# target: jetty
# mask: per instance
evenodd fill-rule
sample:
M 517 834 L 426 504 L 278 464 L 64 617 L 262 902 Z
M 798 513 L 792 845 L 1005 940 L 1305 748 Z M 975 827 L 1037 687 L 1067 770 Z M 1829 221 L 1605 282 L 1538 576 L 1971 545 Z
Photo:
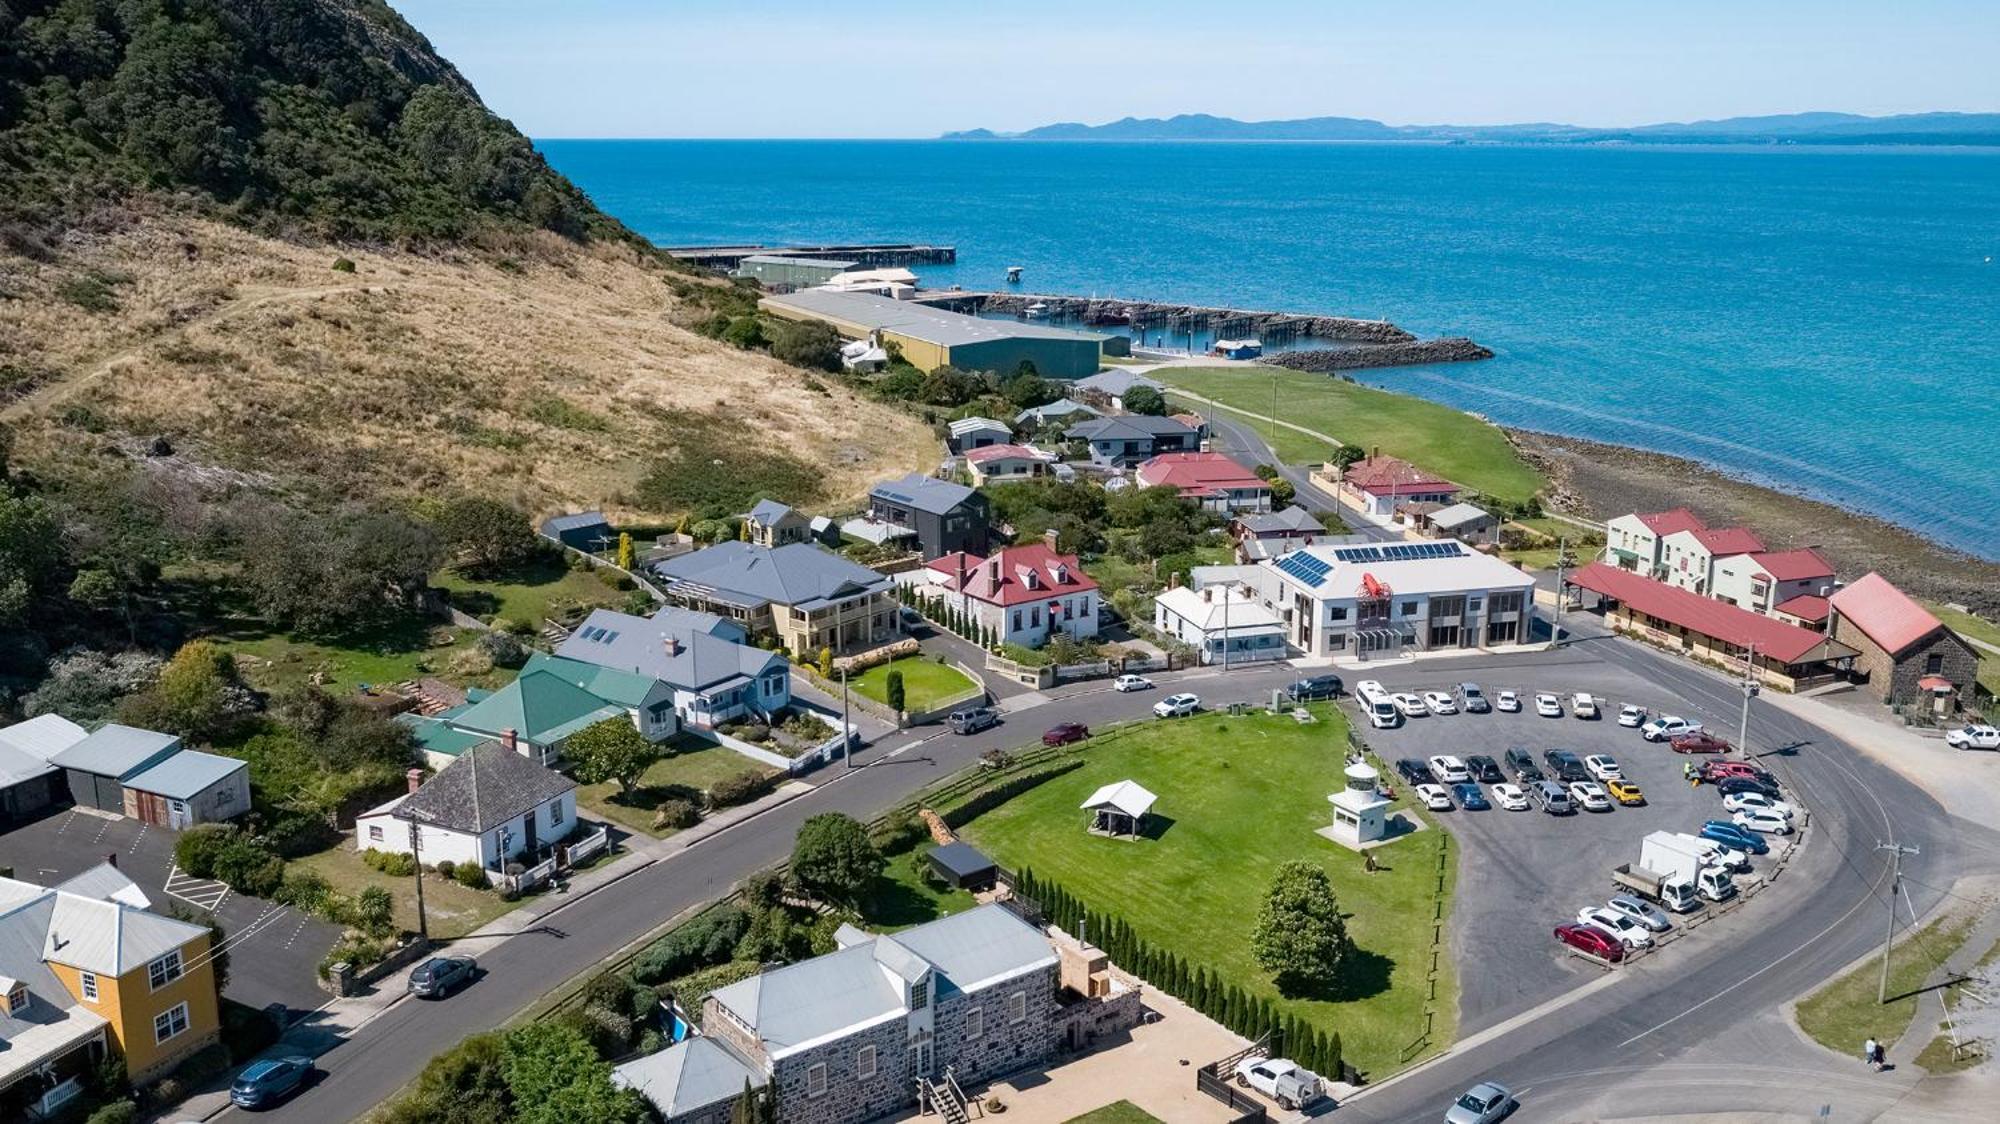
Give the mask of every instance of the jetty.
M 874 269 L 894 266 L 952 264 L 956 261 L 956 247 L 922 244 L 826 244 L 822 245 L 720 245 L 663 247 L 664 252 L 679 260 L 722 272 L 736 272 L 744 258 L 761 255 L 800 258 L 826 258 L 853 263 L 863 268 Z
M 933 306 L 971 314 L 990 313 L 1024 314 L 1030 306 L 1041 305 L 1049 318 L 1092 326 L 1129 327 L 1137 331 L 1161 331 L 1171 336 L 1205 331 L 1221 338 L 1256 338 L 1268 345 L 1280 345 L 1300 337 L 1373 344 L 1415 343 L 1416 336 L 1388 321 L 1123 299 L 1052 294 L 922 290 L 916 299 Z

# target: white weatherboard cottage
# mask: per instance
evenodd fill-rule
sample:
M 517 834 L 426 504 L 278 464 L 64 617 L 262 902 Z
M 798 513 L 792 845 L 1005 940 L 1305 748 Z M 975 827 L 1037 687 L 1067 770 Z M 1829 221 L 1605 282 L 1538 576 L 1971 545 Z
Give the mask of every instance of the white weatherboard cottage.
M 1155 626 L 1159 631 L 1196 648 L 1204 664 L 1235 664 L 1284 659 L 1288 652 L 1282 620 L 1261 603 L 1253 591 L 1230 583 L 1196 590 L 1185 587 L 1170 588 L 1155 599 Z
M 460 865 L 474 863 L 492 874 L 504 868 L 505 863 L 566 839 L 576 828 L 575 782 L 496 742 L 486 742 L 466 752 L 419 787 L 356 818 L 356 848 L 411 854 L 411 823 L 418 824 L 421 862 L 431 866 L 444 859 Z

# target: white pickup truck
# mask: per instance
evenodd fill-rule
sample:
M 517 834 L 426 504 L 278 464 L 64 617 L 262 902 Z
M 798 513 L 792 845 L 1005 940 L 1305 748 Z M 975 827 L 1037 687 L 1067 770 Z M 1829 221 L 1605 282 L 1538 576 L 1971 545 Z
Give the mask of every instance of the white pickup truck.
M 1237 1083 L 1269 1096 L 1283 1109 L 1288 1111 L 1300 1109 L 1315 1102 L 1325 1094 L 1319 1076 L 1287 1059 L 1274 1059 L 1253 1055 L 1240 1061 L 1236 1068 Z

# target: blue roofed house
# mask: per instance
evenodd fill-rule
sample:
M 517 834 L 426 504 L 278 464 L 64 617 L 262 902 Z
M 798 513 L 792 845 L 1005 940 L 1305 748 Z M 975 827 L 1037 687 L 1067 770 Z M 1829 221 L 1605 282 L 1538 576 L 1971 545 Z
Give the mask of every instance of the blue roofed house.
M 1100 417 L 1104 412 L 1086 403 L 1067 397 L 1052 402 L 1022 410 L 1014 419 L 1016 425 L 1032 430 L 1080 415 L 1084 417 Z
M 725 617 L 753 634 L 771 634 L 794 656 L 813 657 L 824 647 L 839 652 L 869 649 L 893 641 L 902 634 L 894 582 L 883 574 L 806 543 L 769 548 L 746 542 L 728 542 L 650 565 L 664 583 L 665 596 L 680 605 Z
M 617 535 L 601 510 L 550 516 L 540 524 L 539 531 L 544 536 L 555 540 L 568 547 L 587 552 L 600 552 L 609 549 L 617 543 Z
M 782 653 L 748 645 L 741 626 L 711 614 L 665 606 L 650 619 L 608 610 L 597 610 L 557 649 L 556 656 L 648 677 L 671 688 L 673 710 L 683 724 L 706 729 L 747 716 L 768 716 L 790 705 L 790 665 Z
M 755 1088 L 765 1087 L 768 1079 L 737 1052 L 722 1044 L 720 1039 L 697 1035 L 666 1049 L 614 1066 L 611 1080 L 621 1087 L 635 1089 L 650 1102 L 666 1124 L 730 1124 L 734 1106 L 747 1084 Z
M 755 504 L 746 517 L 749 541 L 769 548 L 795 543 L 812 541 L 815 537 L 811 518 L 791 507 L 776 500 L 766 499 Z
M 176 736 L 112 723 L 102 727 L 48 759 L 64 772 L 72 800 L 81 807 L 122 814 L 125 810 L 124 782 L 182 751 L 182 741 Z
M 1114 467 L 1131 467 L 1161 454 L 1198 451 L 1199 437 L 1196 430 L 1173 418 L 1144 415 L 1121 415 L 1091 419 L 1074 424 L 1067 431 L 1067 438 L 1086 442 L 1092 463 Z

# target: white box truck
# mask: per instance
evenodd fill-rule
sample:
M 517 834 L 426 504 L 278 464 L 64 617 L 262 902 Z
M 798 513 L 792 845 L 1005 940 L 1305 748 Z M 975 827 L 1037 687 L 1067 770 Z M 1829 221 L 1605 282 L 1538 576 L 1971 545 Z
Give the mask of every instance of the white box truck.
M 1652 898 L 1682 913 L 1694 908 L 1694 896 L 1718 902 L 1734 897 L 1736 890 L 1727 872 L 1704 863 L 1702 841 L 1686 834 L 1656 831 L 1644 836 L 1638 867 L 1626 871 L 1630 881 L 1620 880 L 1614 871 L 1614 881 L 1628 889 L 1644 891 L 1643 881 L 1655 881 Z M 1638 887 L 1629 882 L 1642 882 Z

